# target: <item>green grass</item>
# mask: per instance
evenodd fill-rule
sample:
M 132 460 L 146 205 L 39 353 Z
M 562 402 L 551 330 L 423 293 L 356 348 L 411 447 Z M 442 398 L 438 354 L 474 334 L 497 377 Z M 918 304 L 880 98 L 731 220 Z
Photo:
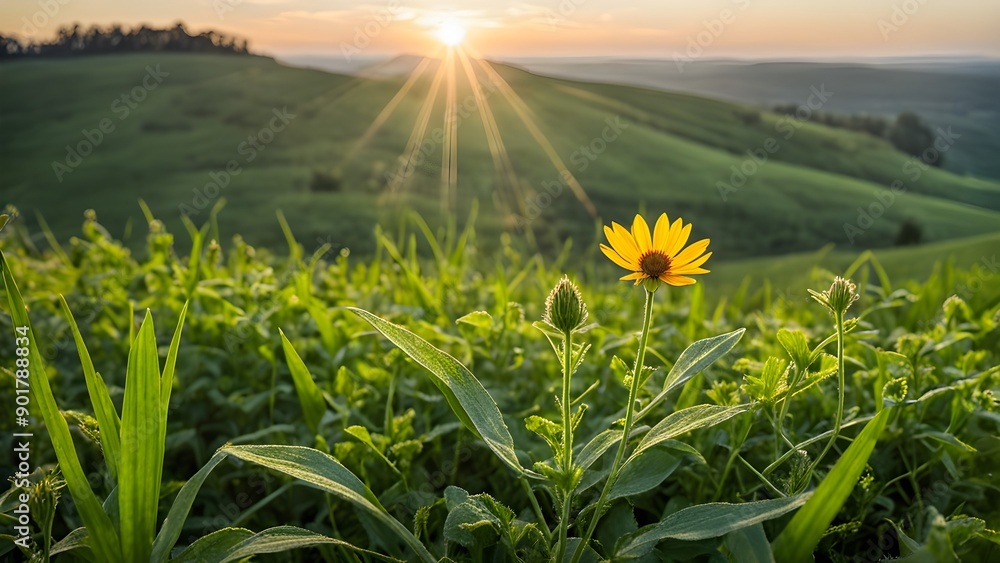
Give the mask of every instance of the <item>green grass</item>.
M 7 225 L 0 242 L 8 314 L 0 315 L 0 366 L 16 366 L 15 327 L 31 323 L 32 447 L 32 539 L 70 562 L 83 549 L 102 561 L 152 553 L 152 560 L 235 560 L 259 552 L 274 561 L 376 561 L 381 553 L 400 559 L 474 561 L 546 559 L 563 533 L 584 536 L 602 488 L 608 491 L 607 515 L 595 521 L 592 548 L 605 556 L 647 555 L 655 560 L 718 561 L 749 551 L 765 557 L 846 561 L 863 552 L 879 558 L 910 554 L 936 561 L 989 560 L 997 555 L 998 489 L 995 473 L 1000 405 L 1000 287 L 969 266 L 980 250 L 992 257 L 997 235 L 877 253 L 877 260 L 836 253 L 818 262 L 857 281 L 860 300 L 850 307 L 839 378 L 834 320 L 821 305 L 805 298 L 807 288 L 824 290 L 834 276 L 806 255 L 729 264 L 687 288 L 659 288 L 644 336 L 642 290 L 617 279 L 591 247 L 552 258 L 507 247 L 503 253 L 483 255 L 476 232 L 449 230 L 424 242 L 441 250 L 429 259 L 416 254 L 421 223 L 413 218 L 398 229 L 380 230 L 372 257 L 304 253 L 293 223 L 286 255 L 250 248 L 240 239 L 202 246 L 213 225 L 173 235 L 154 222 L 141 230 L 148 245 L 138 258 L 93 221 L 66 247 L 39 253 L 22 223 Z M 569 394 L 588 406 L 573 434 L 575 443 L 599 445 L 573 453 L 581 478 L 567 510 L 559 505 L 571 480 L 558 472 L 559 394 L 566 359 L 538 328 L 550 287 L 565 273 L 579 283 L 594 326 L 571 337 L 585 359 L 572 374 Z M 637 397 L 636 432 L 616 484 L 600 485 L 614 464 L 609 453 L 630 393 Z M 648 378 L 629 378 L 626 367 L 646 337 Z M 0 367 L 0 403 L 14 404 L 17 372 Z M 0 524 L 11 526 L 20 486 L 0 494 Z M 0 449 L 13 451 L 14 419 L 0 419 Z M 882 264 L 897 272 L 935 270 L 926 281 L 880 275 Z M 766 280 L 788 274 L 770 288 L 734 288 L 745 275 Z M 0 537 L 0 556 L 17 557 L 7 535 Z M 837 433 L 839 381 L 845 398 L 843 425 Z M 75 510 L 59 494 L 64 479 Z M 530 494 L 517 475 L 529 475 Z M 142 516 L 121 523 L 119 513 Z M 63 477 L 49 471 L 59 461 Z
M 141 197 L 174 232 L 181 229 L 178 215 L 231 159 L 243 168 L 224 190 L 223 240 L 238 231 L 252 244 L 275 247 L 284 242 L 272 219 L 274 209 L 282 209 L 309 250 L 325 242 L 366 254 L 375 249 L 368 234 L 372 223 L 397 224 L 400 206 L 419 210 L 435 228 L 444 224 L 439 201 L 440 149 L 416 172 L 401 206 L 386 203 L 382 174 L 396 165 L 430 81 L 422 78 L 371 143 L 343 166 L 340 193 L 316 193 L 308 189 L 313 173 L 333 173 L 362 133 L 401 85 L 403 79 L 357 79 L 311 70 L 284 67 L 267 58 L 157 54 L 7 62 L 0 69 L 5 87 L 0 95 L 6 130 L 0 148 L 4 200 L 20 207 L 30 221 L 36 211 L 44 216 L 60 241 L 78 231 L 84 209 L 95 208 L 102 222 L 119 238 L 137 231 L 143 217 L 135 203 Z M 578 83 L 548 78 L 500 65 L 499 70 L 530 107 L 535 120 L 592 198 L 603 221 L 629 221 L 638 200 L 648 209 L 682 216 L 714 236 L 718 260 L 816 250 L 829 242 L 852 251 L 843 225 L 857 221 L 859 206 L 867 208 L 897 178 L 908 183 L 882 218 L 855 240 L 858 247 L 891 247 L 903 219 L 916 219 L 923 227 L 924 240 L 931 242 L 995 232 L 1000 221 L 1000 184 L 932 169 L 911 184 L 904 169 L 906 158 L 883 142 L 858 134 L 805 123 L 786 141 L 777 129 L 779 117 L 765 112 L 757 124 L 743 121 L 750 108 L 697 97 L 622 86 Z M 480 119 L 476 113 L 459 127 L 459 199 L 451 216 L 465 217 L 474 200 L 482 203 L 478 226 L 486 249 L 494 249 L 506 221 L 494 202 L 498 187 Z M 544 183 L 559 180 L 556 172 L 499 92 L 488 96 L 516 171 L 530 192 L 542 193 Z M 566 190 L 531 223 L 541 249 L 551 254 L 569 236 L 584 246 L 595 240 L 594 222 Z M 50 164 L 65 157 L 65 146 L 83 141 L 81 129 L 93 129 L 106 117 L 116 127 L 76 169 L 58 182 Z M 722 200 L 716 185 L 769 137 L 776 137 L 781 147 L 739 191 Z M 237 149 L 247 136 L 268 125 L 273 109 L 286 107 L 296 116 L 251 163 Z M 111 107 L 115 99 L 140 84 L 148 64 L 171 74 L 123 120 Z M 597 138 L 616 115 L 629 127 L 584 169 L 578 149 Z M 440 98 L 427 131 L 443 122 Z M 470 95 L 467 85 L 459 79 L 458 101 Z M 126 239 L 132 248 L 141 248 L 142 239 L 134 234 Z

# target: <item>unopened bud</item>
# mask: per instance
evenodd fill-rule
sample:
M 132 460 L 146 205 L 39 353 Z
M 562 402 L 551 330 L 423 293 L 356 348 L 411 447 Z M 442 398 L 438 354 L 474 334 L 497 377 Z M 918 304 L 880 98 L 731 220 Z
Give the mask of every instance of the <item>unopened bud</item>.
M 588 315 L 587 308 L 583 301 L 579 290 L 576 285 L 571 282 L 567 276 L 563 276 L 550 293 L 546 300 L 545 310 L 543 321 L 560 331 L 564 333 L 572 332 L 581 326 L 586 320 Z

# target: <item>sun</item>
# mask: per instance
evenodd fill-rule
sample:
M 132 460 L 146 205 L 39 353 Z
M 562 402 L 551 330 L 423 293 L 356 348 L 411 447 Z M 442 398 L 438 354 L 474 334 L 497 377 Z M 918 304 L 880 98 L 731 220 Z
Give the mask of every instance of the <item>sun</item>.
M 445 44 L 452 47 L 456 46 L 462 43 L 466 35 L 466 30 L 464 26 L 455 19 L 448 19 L 443 21 L 434 33 L 437 38 Z

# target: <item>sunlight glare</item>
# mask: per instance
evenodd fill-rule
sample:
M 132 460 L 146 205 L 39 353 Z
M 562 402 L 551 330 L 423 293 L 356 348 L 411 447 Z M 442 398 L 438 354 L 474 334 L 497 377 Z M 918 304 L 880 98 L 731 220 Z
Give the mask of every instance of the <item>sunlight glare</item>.
M 465 28 L 457 21 L 453 19 L 448 19 L 443 22 L 435 32 L 436 37 L 445 44 L 452 47 L 459 45 L 464 40 L 466 33 Z

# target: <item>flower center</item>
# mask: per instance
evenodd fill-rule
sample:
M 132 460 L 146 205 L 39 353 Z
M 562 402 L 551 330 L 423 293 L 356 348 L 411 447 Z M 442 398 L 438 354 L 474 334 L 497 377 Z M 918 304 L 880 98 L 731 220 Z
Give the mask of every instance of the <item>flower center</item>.
M 651 278 L 657 278 L 669 270 L 671 265 L 671 258 L 660 250 L 649 250 L 640 257 L 639 262 L 639 266 L 642 273 Z

